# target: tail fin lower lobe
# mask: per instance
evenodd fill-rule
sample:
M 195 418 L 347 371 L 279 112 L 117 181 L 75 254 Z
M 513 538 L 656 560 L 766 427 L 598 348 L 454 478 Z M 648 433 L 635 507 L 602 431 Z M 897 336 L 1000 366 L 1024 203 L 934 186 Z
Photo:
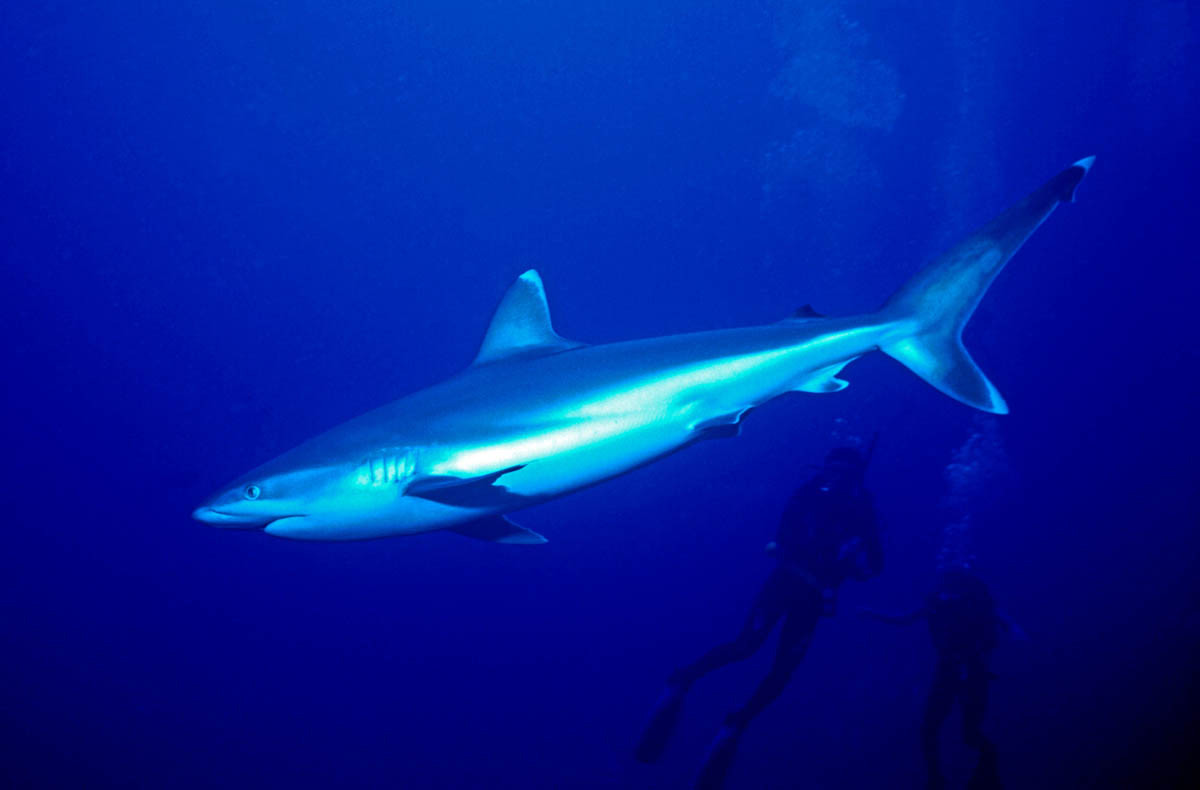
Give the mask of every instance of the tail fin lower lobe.
M 980 410 L 1000 414 L 1008 412 L 1003 398 L 971 358 L 961 342 L 961 332 L 995 277 L 1022 245 L 1060 203 L 1074 200 L 1074 191 L 1093 163 L 1095 157 L 1087 157 L 1067 168 L 920 271 L 888 299 L 881 311 L 889 320 L 911 323 L 913 331 L 881 344 L 881 349 L 945 394 Z

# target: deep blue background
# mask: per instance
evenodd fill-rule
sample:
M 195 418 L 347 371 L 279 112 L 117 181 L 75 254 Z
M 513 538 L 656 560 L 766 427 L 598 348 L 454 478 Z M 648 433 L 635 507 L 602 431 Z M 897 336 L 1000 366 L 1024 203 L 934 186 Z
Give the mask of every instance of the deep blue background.
M 666 672 L 735 630 L 770 565 L 760 552 L 790 491 L 832 443 L 882 433 L 869 479 L 887 526 L 885 575 L 843 590 L 842 615 L 826 622 L 787 693 L 749 732 L 730 780 L 731 787 L 918 787 L 922 779 L 915 732 L 933 655 L 923 629 L 885 629 L 848 615 L 855 605 L 907 608 L 927 590 L 946 514 L 944 467 L 973 432 L 990 433 L 998 446 L 970 500 L 975 551 L 1001 605 L 1031 636 L 998 652 L 989 723 L 1011 788 L 1130 786 L 1183 780 L 1195 744 L 1200 615 L 1197 597 L 1195 155 L 1199 10 L 1191 2 L 1007 3 L 785 2 L 184 2 L 164 4 L 8 3 L 0 9 L 3 351 L 6 440 L 0 585 L 0 750 L 8 787 L 686 787 L 706 741 L 766 668 L 767 652 L 698 686 L 673 750 L 653 769 L 632 763 L 629 750 Z M 1072 161 L 1100 156 L 1075 205 L 1060 209 L 997 282 L 967 332 L 966 342 L 1013 407 L 1007 418 L 977 417 L 882 357 L 855 363 L 845 393 L 787 398 L 756 413 L 739 440 L 709 442 L 617 480 L 521 515 L 552 542 L 540 548 L 493 546 L 445 534 L 353 544 L 296 544 L 191 522 L 189 511 L 223 482 L 324 428 L 453 373 L 470 360 L 503 288 L 526 267 L 541 270 L 560 332 L 589 343 L 773 321 L 806 301 L 831 314 L 872 309 L 928 257 Z M 969 755 L 953 744 L 946 755 L 957 784 L 970 768 Z

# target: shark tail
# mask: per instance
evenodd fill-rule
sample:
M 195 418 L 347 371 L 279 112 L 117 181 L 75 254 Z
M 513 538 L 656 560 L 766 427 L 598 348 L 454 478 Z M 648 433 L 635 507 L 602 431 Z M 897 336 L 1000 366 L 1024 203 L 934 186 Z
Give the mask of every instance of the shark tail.
M 995 277 L 1022 245 L 1061 202 L 1073 201 L 1076 188 L 1095 160 L 1089 156 L 1074 163 L 946 253 L 926 266 L 890 297 L 879 313 L 898 329 L 882 341 L 879 348 L 940 391 L 961 402 L 987 412 L 1003 414 L 1009 411 L 1004 399 L 971 358 L 961 342 L 962 331 Z

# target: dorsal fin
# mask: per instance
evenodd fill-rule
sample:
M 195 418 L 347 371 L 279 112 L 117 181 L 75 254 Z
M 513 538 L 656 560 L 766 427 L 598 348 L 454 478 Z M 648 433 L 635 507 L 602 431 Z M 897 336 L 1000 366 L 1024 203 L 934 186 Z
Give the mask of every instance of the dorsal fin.
M 474 364 L 482 364 L 517 355 L 536 353 L 553 353 L 583 345 L 562 338 L 554 332 L 541 278 L 535 269 L 523 273 L 508 290 L 494 314 Z
M 793 319 L 811 319 L 824 318 L 825 316 L 814 309 L 811 304 L 805 304 L 794 311 L 790 317 Z

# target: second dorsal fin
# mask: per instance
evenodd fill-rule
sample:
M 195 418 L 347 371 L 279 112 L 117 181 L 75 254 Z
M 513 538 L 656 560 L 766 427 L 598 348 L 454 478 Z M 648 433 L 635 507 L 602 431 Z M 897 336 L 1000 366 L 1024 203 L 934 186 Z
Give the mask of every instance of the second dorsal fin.
M 797 319 L 815 319 L 824 318 L 825 316 L 814 309 L 811 304 L 805 304 L 795 310 L 789 318 L 794 320 Z
M 542 282 L 536 270 L 531 269 L 522 274 L 508 290 L 494 314 L 474 364 L 483 364 L 512 356 L 558 352 L 583 345 L 562 338 L 554 332 Z

